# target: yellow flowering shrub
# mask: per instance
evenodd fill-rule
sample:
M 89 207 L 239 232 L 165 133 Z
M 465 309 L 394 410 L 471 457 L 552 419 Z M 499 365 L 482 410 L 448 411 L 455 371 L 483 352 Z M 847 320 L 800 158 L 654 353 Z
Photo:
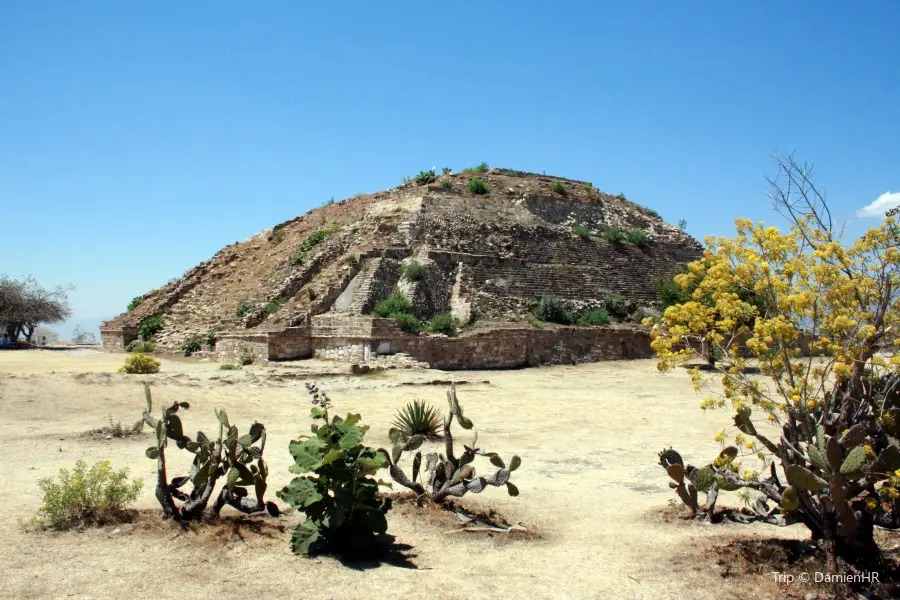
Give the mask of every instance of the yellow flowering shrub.
M 143 353 L 135 353 L 130 356 L 122 367 L 117 371 L 132 374 L 147 374 L 158 373 L 160 369 L 160 361 L 154 357 Z
M 832 551 L 876 553 L 867 516 L 859 523 L 853 511 L 875 512 L 874 520 L 886 526 L 900 519 L 881 513 L 881 502 L 867 502 L 861 492 L 874 481 L 885 480 L 900 463 L 900 357 L 900 227 L 891 215 L 848 246 L 831 227 L 829 210 L 810 179 L 810 172 L 790 159 L 779 160 L 780 178 L 772 181 L 775 206 L 794 224 L 787 232 L 745 219 L 736 219 L 736 237 L 707 237 L 705 254 L 674 279 L 684 292 L 684 302 L 668 307 L 650 332 L 660 372 L 701 358 L 708 366 L 689 370 L 695 389 L 704 393 L 701 409 L 728 408 L 733 414 L 735 442 L 747 457 L 761 461 L 760 470 L 746 470 L 729 479 L 734 486 L 754 489 L 781 506 L 783 513 L 811 528 L 814 537 L 838 540 Z M 728 436 L 723 429 L 714 438 L 724 444 Z M 761 417 L 764 425 L 759 432 L 752 420 Z M 773 466 L 782 468 L 781 480 L 775 477 Z M 759 472 L 774 474 L 762 481 Z

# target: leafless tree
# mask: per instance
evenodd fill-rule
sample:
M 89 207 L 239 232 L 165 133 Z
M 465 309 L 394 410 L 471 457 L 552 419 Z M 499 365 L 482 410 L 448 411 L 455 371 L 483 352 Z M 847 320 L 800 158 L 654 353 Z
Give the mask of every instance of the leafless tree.
M 78 344 L 96 344 L 96 337 L 94 333 L 83 330 L 80 326 L 76 326 L 72 334 L 71 342 Z

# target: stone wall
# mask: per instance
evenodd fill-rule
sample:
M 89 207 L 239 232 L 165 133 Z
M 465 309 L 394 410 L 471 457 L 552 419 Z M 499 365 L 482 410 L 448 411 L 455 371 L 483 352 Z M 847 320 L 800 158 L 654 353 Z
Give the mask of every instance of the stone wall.
M 290 327 L 282 330 L 266 331 L 240 331 L 224 332 L 218 335 L 216 341 L 216 357 L 218 361 L 223 363 L 242 364 L 247 359 L 255 363 L 260 363 L 272 360 L 283 360 L 309 358 L 313 354 L 309 327 Z
M 554 329 L 502 329 L 459 338 L 405 336 L 391 341 L 391 351 L 408 353 L 417 360 L 428 363 L 433 367 L 447 370 L 464 369 L 493 369 L 627 359 L 650 358 L 654 357 L 648 331 L 622 328 L 572 327 L 561 327 Z
M 133 341 L 138 339 L 138 332 L 137 328 L 129 327 L 124 327 L 113 329 L 101 329 L 101 342 L 103 350 L 111 352 L 123 352 L 128 344 Z

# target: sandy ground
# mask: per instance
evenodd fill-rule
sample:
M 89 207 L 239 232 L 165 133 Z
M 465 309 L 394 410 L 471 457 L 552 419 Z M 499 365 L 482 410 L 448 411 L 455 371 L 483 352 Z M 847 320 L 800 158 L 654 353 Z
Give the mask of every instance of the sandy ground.
M 657 375 L 654 361 L 616 362 L 510 371 L 456 372 L 397 370 L 364 377 L 334 374 L 347 369 L 341 364 L 306 361 L 274 367 L 221 372 L 214 363 L 164 360 L 160 375 L 136 376 L 115 373 L 125 356 L 83 350 L 0 352 L 0 454 L 6 458 L 0 502 L 5 508 L 0 527 L 0 598 L 437 598 L 587 598 L 670 599 L 743 598 L 779 596 L 788 591 L 767 574 L 723 578 L 713 561 L 695 558 L 728 539 L 756 537 L 807 537 L 804 529 L 666 522 L 662 515 L 673 496 L 656 456 L 663 446 L 675 445 L 690 462 L 710 460 L 720 449 L 711 436 L 729 422 L 726 412 L 703 412 L 685 372 Z M 91 463 L 104 458 L 146 480 L 137 508 L 158 510 L 152 491 L 156 464 L 143 456 L 152 437 L 100 440 L 83 435 L 113 419 L 129 425 L 138 418 L 143 402 L 142 381 L 150 380 L 157 403 L 186 400 L 192 405 L 183 417 L 188 431 L 214 429 L 213 407 L 226 408 L 232 421 L 245 427 L 257 419 L 268 426 L 269 495 L 290 481 L 288 443 L 294 435 L 309 430 L 309 404 L 303 381 L 314 377 L 333 399 L 337 412 L 360 412 L 371 429 L 365 441 L 372 446 L 388 446 L 387 433 L 394 411 L 413 398 L 425 398 L 444 409 L 446 385 L 427 382 L 452 380 L 469 382 L 458 388 L 460 401 L 479 434 L 479 445 L 508 457 L 517 452 L 524 462 L 513 478 L 522 494 L 513 499 L 500 487 L 464 498 L 468 507 L 493 509 L 537 533 L 540 539 L 511 539 L 504 535 L 445 534 L 445 528 L 406 507 L 388 513 L 390 530 L 410 563 L 347 567 L 331 557 L 308 559 L 291 554 L 288 542 L 296 514 L 276 519 L 286 530 L 212 538 L 165 524 L 147 529 L 128 525 L 68 533 L 26 532 L 17 520 L 34 514 L 41 502 L 37 481 L 82 458 Z

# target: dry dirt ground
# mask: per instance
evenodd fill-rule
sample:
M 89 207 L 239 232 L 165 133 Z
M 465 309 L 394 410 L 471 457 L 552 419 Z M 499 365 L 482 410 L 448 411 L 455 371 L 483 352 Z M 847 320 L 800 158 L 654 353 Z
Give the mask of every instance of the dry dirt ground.
M 702 412 L 686 373 L 657 374 L 654 361 L 615 362 L 509 371 L 443 373 L 439 371 L 393 370 L 370 376 L 345 376 L 346 365 L 310 361 L 221 372 L 217 364 L 164 359 L 159 375 L 138 376 L 115 373 L 125 356 L 82 350 L 0 351 L 0 455 L 5 456 L 0 499 L 0 598 L 431 598 L 438 599 L 503 598 L 702 599 L 803 597 L 804 588 L 779 584 L 771 574 L 723 573 L 714 560 L 716 545 L 732 540 L 768 537 L 806 538 L 802 528 L 779 529 L 765 525 L 708 525 L 672 520 L 668 502 L 675 497 L 656 458 L 661 447 L 675 445 L 689 461 L 710 460 L 720 449 L 711 437 L 729 421 L 726 412 Z M 309 399 L 302 384 L 309 377 L 330 393 L 337 412 L 360 412 L 371 429 L 365 441 L 372 446 L 388 446 L 387 432 L 394 412 L 410 400 L 423 397 L 444 409 L 446 381 L 466 381 L 458 387 L 460 401 L 479 434 L 479 445 L 507 457 L 519 453 L 523 466 L 512 476 L 522 495 L 511 499 L 501 487 L 464 498 L 467 508 L 497 510 L 509 523 L 519 523 L 535 533 L 534 537 L 445 532 L 454 525 L 406 504 L 389 513 L 389 533 L 396 537 L 397 559 L 378 565 L 344 565 L 330 557 L 307 559 L 291 554 L 288 542 L 297 514 L 271 519 L 275 527 L 186 531 L 153 519 L 158 506 L 153 495 L 155 463 L 144 456 L 151 434 L 125 439 L 96 439 L 84 434 L 115 420 L 127 425 L 138 419 L 143 402 L 142 382 L 149 379 L 157 405 L 178 400 L 191 402 L 183 417 L 187 430 L 214 430 L 213 406 L 227 409 L 231 421 L 245 427 L 257 419 L 268 426 L 269 496 L 290 481 L 288 444 L 293 435 L 309 432 Z M 106 458 L 146 482 L 136 507 L 145 511 L 144 522 L 76 532 L 40 533 L 26 531 L 18 521 L 35 513 L 41 503 L 37 480 L 72 465 L 80 457 L 91 463 Z M 730 493 L 723 502 L 739 503 Z

